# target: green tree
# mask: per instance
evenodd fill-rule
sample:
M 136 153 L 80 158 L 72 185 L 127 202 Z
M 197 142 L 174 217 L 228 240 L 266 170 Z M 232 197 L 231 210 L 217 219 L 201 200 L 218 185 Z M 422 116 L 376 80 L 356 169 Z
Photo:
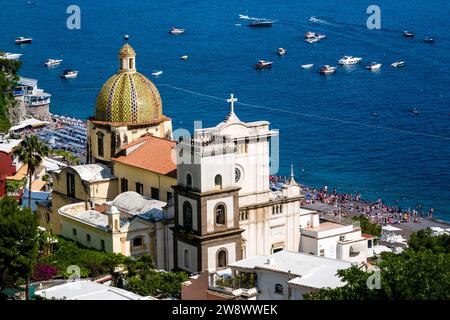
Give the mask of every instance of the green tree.
M 355 217 L 352 218 L 352 220 L 360 222 L 360 226 L 363 233 L 365 233 L 376 236 L 381 236 L 381 226 L 377 224 L 372 222 L 366 217 L 362 215 Z
M 149 269 L 145 271 L 127 278 L 127 289 L 135 293 L 145 296 L 149 295 L 167 297 L 179 295 L 181 291 L 181 284 L 189 278 L 185 272 L 161 272 Z
M 437 252 L 450 253 L 450 235 L 444 234 L 440 236 L 433 236 L 433 231 L 429 228 L 423 229 L 416 232 L 411 235 L 408 243 L 409 247 L 417 251 L 424 249 L 429 249 L 433 251 L 433 252 Z
M 11 125 L 9 119 L 9 113 L 8 115 L 9 108 L 13 107 L 15 103 L 14 97 L 12 93 L 12 89 L 16 83 L 18 79 L 17 73 L 21 65 L 20 61 L 16 61 L 3 59 L 0 59 L 0 132 L 7 132 Z
M 26 297 L 28 301 L 28 280 L 32 272 L 38 253 L 37 235 L 38 231 L 38 224 L 36 215 L 32 213 L 30 209 L 26 208 L 20 208 L 16 200 L 10 197 L 6 197 L 0 200 L 0 288 L 3 289 L 8 287 L 15 286 L 21 281 L 26 281 Z
M 36 170 L 42 162 L 43 157 L 48 155 L 49 151 L 48 147 L 35 136 L 33 135 L 25 138 L 14 152 L 25 165 L 27 165 L 27 174 L 29 183 L 28 190 L 28 208 L 32 207 L 31 206 L 31 184 L 32 178 Z

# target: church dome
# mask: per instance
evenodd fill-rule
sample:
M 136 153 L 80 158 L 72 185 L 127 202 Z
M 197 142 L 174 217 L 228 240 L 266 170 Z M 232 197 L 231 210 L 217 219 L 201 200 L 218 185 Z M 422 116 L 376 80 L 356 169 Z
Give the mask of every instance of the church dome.
M 119 72 L 109 78 L 103 86 L 97 97 L 95 116 L 95 120 L 102 121 L 124 123 L 145 123 L 157 120 L 162 117 L 162 103 L 160 95 L 154 84 L 147 78 L 143 75 L 137 72 L 135 66 L 135 51 L 127 42 L 119 52 L 120 67 Z

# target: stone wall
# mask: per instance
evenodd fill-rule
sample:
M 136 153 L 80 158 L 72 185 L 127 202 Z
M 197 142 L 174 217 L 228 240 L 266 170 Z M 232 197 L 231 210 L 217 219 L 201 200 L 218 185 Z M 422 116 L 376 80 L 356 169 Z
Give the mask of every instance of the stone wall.
M 51 121 L 51 116 L 49 110 L 49 103 L 45 105 L 28 107 L 25 107 L 26 111 L 26 114 L 40 120 L 45 121 Z

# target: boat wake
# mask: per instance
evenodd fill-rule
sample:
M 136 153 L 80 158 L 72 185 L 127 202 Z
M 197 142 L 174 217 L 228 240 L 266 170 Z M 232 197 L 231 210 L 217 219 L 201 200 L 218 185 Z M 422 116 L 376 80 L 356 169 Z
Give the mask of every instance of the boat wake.
M 330 23 L 330 22 L 324 19 L 320 19 L 316 17 L 313 16 L 309 18 L 309 21 L 315 23 L 327 25 L 331 24 Z
M 275 20 L 265 18 L 251 17 L 247 15 L 245 15 L 239 14 L 239 18 L 241 19 L 248 20 L 266 20 L 274 22 L 277 20 Z

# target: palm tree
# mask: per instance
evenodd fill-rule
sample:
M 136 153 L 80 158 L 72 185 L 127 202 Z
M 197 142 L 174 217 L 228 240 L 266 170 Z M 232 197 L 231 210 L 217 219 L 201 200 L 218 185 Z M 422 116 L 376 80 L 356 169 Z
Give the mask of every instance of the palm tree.
M 18 156 L 20 161 L 27 165 L 27 174 L 29 183 L 28 190 L 28 208 L 32 207 L 31 206 L 31 184 L 32 178 L 36 170 L 42 162 L 43 157 L 48 155 L 49 151 L 48 147 L 35 136 L 32 135 L 25 138 L 14 152 L 14 154 Z

